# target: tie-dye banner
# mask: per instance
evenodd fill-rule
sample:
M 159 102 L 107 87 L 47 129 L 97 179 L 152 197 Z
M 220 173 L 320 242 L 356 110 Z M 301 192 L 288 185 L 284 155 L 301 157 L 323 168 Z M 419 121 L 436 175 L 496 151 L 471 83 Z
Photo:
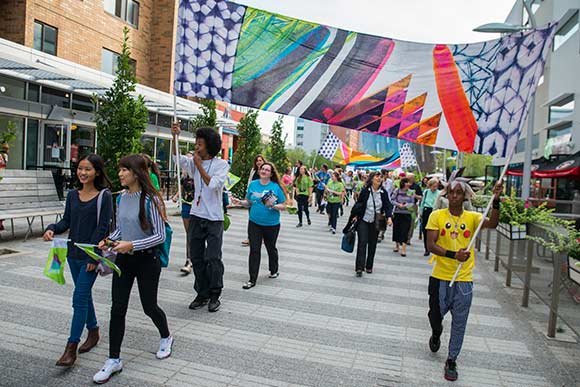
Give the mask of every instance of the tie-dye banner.
M 177 95 L 216 99 L 329 124 L 457 151 L 505 156 L 516 144 L 538 81 L 541 76 L 555 30 L 555 24 L 505 36 L 495 40 L 468 44 L 422 44 L 352 32 L 292 18 L 222 0 L 180 0 L 175 67 L 175 91 Z
M 348 164 L 348 166 L 354 167 L 356 171 L 362 169 L 367 170 L 383 170 L 381 169 L 393 170 L 401 167 L 401 158 L 398 152 L 389 157 L 373 162 L 353 162 Z

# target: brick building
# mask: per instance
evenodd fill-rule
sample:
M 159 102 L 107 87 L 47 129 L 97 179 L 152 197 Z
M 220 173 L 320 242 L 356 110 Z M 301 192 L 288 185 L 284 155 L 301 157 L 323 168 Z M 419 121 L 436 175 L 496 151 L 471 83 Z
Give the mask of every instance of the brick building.
M 0 4 L 2 19 L 0 26 L 0 133 L 10 125 L 16 128 L 17 139 L 11 147 L 8 168 L 47 168 L 70 175 L 78 158 L 95 150 L 98 139 L 95 132 L 93 95 L 103 93 L 111 86 L 121 48 L 124 28 L 129 28 L 129 44 L 138 82 L 136 93 L 144 96 L 149 113 L 147 128 L 141 140 L 145 152 L 157 160 L 162 170 L 172 170 L 170 125 L 173 120 L 173 65 L 177 0 L 2 0 Z M 224 142 L 222 153 L 226 159 L 231 158 L 236 145 L 236 112 L 221 105 L 217 112 L 218 123 Z M 184 129 L 190 128 L 190 120 L 200 113 L 199 104 L 177 97 L 177 115 Z M 193 135 L 185 130 L 179 142 L 182 150 L 193 149 Z
M 5 0 L 0 2 L 0 11 L 3 21 L 0 25 L 0 37 L 28 47 L 36 49 L 93 69 L 109 73 L 113 73 L 115 57 L 119 54 L 122 41 L 122 31 L 125 26 L 129 28 L 131 56 L 135 63 L 138 82 L 164 92 L 172 92 L 172 83 L 175 28 L 174 22 L 177 10 L 176 0 L 84 0 Z

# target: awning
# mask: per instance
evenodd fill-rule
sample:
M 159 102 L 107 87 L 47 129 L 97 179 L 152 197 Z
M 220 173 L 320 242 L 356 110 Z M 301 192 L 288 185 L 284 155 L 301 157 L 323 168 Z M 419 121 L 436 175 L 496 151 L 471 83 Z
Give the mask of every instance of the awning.
M 555 178 L 576 179 L 580 179 L 580 152 L 566 159 L 562 159 L 557 161 L 550 161 L 543 158 L 534 160 L 532 166 L 532 178 Z M 521 167 L 516 168 L 509 168 L 506 175 L 515 176 L 523 176 L 523 172 Z

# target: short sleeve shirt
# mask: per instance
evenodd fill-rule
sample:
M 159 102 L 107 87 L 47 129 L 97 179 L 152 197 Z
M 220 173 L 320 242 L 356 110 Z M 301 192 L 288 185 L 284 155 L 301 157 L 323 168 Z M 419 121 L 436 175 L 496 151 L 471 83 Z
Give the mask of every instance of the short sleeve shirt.
M 285 194 L 279 184 L 273 182 L 263 185 L 260 180 L 254 180 L 249 185 L 246 198 L 251 202 L 249 217 L 250 221 L 262 226 L 275 226 L 280 224 L 280 212 L 272 208 L 273 205 L 283 203 L 285 202 Z
M 467 248 L 475 231 L 477 228 L 482 218 L 482 214 L 477 212 L 465 211 L 458 217 L 451 215 L 448 209 L 432 211 L 425 229 L 438 231 L 437 244 L 444 249 L 456 252 L 458 250 Z M 451 281 L 459 263 L 457 260 L 440 256 L 434 254 L 431 261 L 435 260 L 435 265 L 432 272 L 432 277 L 442 280 Z M 475 264 L 474 248 L 471 248 L 470 258 L 464 262 L 456 280 L 462 282 L 469 282 L 473 281 L 473 271 Z
M 336 181 L 330 181 L 327 185 L 327 189 L 337 192 L 344 192 L 345 190 L 343 183 Z M 340 203 L 342 199 L 340 195 L 332 194 L 333 193 L 328 193 L 328 202 L 331 203 Z

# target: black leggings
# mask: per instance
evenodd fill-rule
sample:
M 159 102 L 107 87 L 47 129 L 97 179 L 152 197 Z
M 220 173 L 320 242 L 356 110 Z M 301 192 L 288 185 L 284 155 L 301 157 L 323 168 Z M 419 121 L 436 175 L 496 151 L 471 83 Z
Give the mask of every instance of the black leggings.
M 261 259 L 261 246 L 263 241 L 267 251 L 269 260 L 269 270 L 272 275 L 278 273 L 279 258 L 276 244 L 280 229 L 280 224 L 273 226 L 265 226 L 259 225 L 249 220 L 249 235 L 250 243 L 249 268 L 250 282 L 256 283 L 258 277 Z
M 109 358 L 119 358 L 125 330 L 125 318 L 128 307 L 131 290 L 135 279 L 137 279 L 139 294 L 144 313 L 152 319 L 162 338 L 168 338 L 170 334 L 165 313 L 157 304 L 157 297 L 161 265 L 159 260 L 151 250 L 136 251 L 133 255 L 123 254 L 118 255 L 116 262 L 122 273 L 120 277 L 115 273 L 113 274 L 112 289 L 112 298 L 111 317 L 109 333 L 110 339 Z
M 302 223 L 303 216 L 302 213 L 304 212 L 308 221 L 310 219 L 309 215 L 308 199 L 309 199 L 308 195 L 299 194 L 296 199 L 298 206 L 298 213 L 299 223 Z
M 421 221 L 421 231 L 423 238 L 424 245 L 425 251 L 428 251 L 427 246 L 427 233 L 426 226 L 428 222 L 429 217 L 433 210 L 431 207 L 424 207 L 422 214 Z

